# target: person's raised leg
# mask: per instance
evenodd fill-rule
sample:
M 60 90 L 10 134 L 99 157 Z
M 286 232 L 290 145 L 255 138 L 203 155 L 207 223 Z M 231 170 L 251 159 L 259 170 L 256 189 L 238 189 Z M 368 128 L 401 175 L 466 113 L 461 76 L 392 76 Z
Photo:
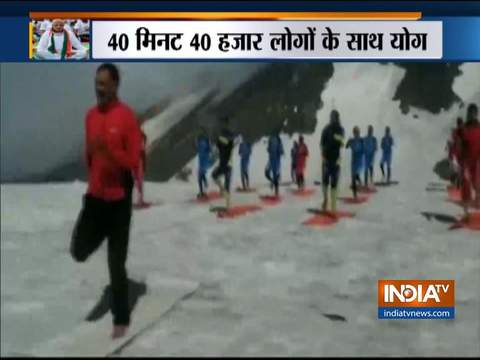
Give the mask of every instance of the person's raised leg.
M 87 194 L 83 198 L 83 207 L 79 215 L 72 233 L 70 248 L 70 252 L 73 259 L 79 262 L 83 262 L 87 260 L 90 255 L 98 249 L 106 235 L 105 229 L 107 220 L 106 216 L 108 215 L 105 210 L 105 204 L 102 200 L 94 198 Z

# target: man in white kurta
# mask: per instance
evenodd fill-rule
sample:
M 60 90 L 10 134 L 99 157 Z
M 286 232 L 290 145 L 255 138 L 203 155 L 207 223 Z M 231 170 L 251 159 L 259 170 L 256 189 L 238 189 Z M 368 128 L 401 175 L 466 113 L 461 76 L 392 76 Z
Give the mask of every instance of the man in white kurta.
M 52 27 L 50 31 L 46 31 L 41 37 L 37 48 L 36 55 L 37 59 L 54 60 L 59 60 L 63 59 L 67 60 L 72 59 L 86 59 L 88 54 L 87 50 L 83 46 L 82 44 L 71 30 L 66 30 L 64 20 L 56 19 L 52 23 Z

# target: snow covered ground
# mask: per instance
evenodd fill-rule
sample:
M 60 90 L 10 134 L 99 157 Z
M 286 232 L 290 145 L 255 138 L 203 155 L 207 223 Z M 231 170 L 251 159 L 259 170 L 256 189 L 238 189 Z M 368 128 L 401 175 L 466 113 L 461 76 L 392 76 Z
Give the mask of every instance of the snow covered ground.
M 149 283 L 163 278 L 184 279 L 200 283 L 198 290 L 152 329 L 123 350 L 122 355 L 141 356 L 191 355 L 234 356 L 272 355 L 323 356 L 480 356 L 480 243 L 478 233 L 465 230 L 447 231 L 448 225 L 428 221 L 419 214 L 423 211 L 434 211 L 456 216 L 461 213 L 458 207 L 445 201 L 446 193 L 424 191 L 429 181 L 438 181 L 432 170 L 434 163 L 443 157 L 446 135 L 459 109 L 435 115 L 413 109 L 418 119 L 400 114 L 398 103 L 389 100 L 404 71 L 392 65 L 335 63 L 335 73 L 322 96 L 327 106 L 318 112 L 319 125 L 315 133 L 306 139 L 311 151 L 306 182 L 319 178 L 319 135 L 334 102 L 349 135 L 356 124 L 364 131 L 372 123 L 379 138 L 385 125 L 390 125 L 396 141 L 393 176 L 400 185 L 382 189 L 363 205 L 340 205 L 358 215 L 333 227 L 319 231 L 300 224 L 311 215 L 305 210 L 320 204 L 320 187 L 312 198 L 297 199 L 283 189 L 285 200 L 281 204 L 235 220 L 219 220 L 209 211 L 208 206 L 188 203 L 196 194 L 195 178 L 190 182 L 146 183 L 146 199 L 163 201 L 162 205 L 134 213 L 128 268 L 131 278 Z M 85 264 L 74 264 L 68 253 L 70 235 L 86 184 L 78 182 L 71 184 L 1 185 L 1 355 L 33 353 L 40 344 L 70 332 L 73 325 L 81 321 L 98 300 L 108 280 L 104 246 Z M 456 281 L 456 320 L 377 320 L 377 279 L 452 279 Z M 479 64 L 462 65 L 464 74 L 455 81 L 454 90 L 465 101 L 478 100 Z M 255 144 L 252 160 L 252 183 L 262 193 L 269 192 L 262 175 L 266 160 L 264 143 Z M 349 196 L 349 155 L 345 152 L 341 194 Z M 234 194 L 234 203 L 258 203 L 257 195 Z M 332 321 L 322 314 L 338 314 L 347 321 Z M 283 179 L 289 179 L 288 161 L 284 161 Z M 361 97 L 371 98 L 371 106 L 363 107 Z M 285 138 L 285 149 L 289 152 L 292 140 Z M 234 172 L 234 186 L 239 185 L 238 171 Z M 235 170 L 239 165 L 235 154 Z

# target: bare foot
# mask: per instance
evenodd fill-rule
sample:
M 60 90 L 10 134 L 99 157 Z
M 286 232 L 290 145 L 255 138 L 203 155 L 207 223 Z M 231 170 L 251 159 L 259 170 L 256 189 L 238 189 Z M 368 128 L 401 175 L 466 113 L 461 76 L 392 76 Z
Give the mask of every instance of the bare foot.
M 126 335 L 128 328 L 128 326 L 124 325 L 114 325 L 111 337 L 114 339 L 120 338 Z

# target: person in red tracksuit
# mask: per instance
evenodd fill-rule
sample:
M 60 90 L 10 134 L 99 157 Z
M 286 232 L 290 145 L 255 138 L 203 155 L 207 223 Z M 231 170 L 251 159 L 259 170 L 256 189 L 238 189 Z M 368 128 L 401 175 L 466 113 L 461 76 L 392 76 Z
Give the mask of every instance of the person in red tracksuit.
M 83 205 L 73 231 L 70 252 L 75 261 L 84 262 L 100 246 L 104 239 L 108 238 L 108 263 L 112 293 L 111 309 L 113 317 L 112 339 L 124 336 L 130 323 L 130 312 L 128 300 L 128 283 L 126 267 L 132 207 L 132 192 L 134 181 L 133 175 L 137 172 L 140 159 L 140 128 L 134 112 L 124 103 L 118 99 L 119 73 L 114 64 L 103 64 L 96 70 L 95 85 L 97 104 L 89 110 L 86 116 L 86 144 L 85 154 L 88 170 L 88 188 L 83 200 Z
M 307 157 L 309 156 L 308 148 L 304 142 L 304 138 L 300 134 L 298 146 L 296 154 L 296 177 L 297 183 L 299 190 L 303 190 L 305 185 L 304 172 L 305 170 Z
M 462 198 L 464 205 L 464 210 L 467 217 L 468 217 L 468 208 L 471 197 L 471 191 L 472 189 L 475 193 L 474 203 L 476 208 L 480 207 L 480 124 L 478 118 L 478 108 L 476 104 L 471 103 L 467 109 L 467 120 L 462 135 L 462 157 L 465 170 L 464 173 L 464 179 L 462 189 Z

